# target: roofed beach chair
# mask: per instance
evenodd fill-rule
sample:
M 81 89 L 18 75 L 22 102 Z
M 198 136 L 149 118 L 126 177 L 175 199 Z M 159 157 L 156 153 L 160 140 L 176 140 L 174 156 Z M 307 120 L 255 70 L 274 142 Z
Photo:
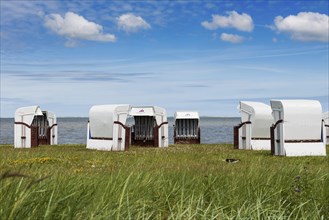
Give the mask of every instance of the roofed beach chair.
M 57 145 L 57 126 L 56 117 L 54 113 L 49 111 L 42 111 L 39 106 L 29 106 L 27 107 L 18 108 L 15 113 L 14 138 L 14 148 L 29 148 L 36 147 L 40 145 Z
M 200 144 L 201 137 L 200 136 L 200 118 L 198 112 L 189 112 L 177 111 L 176 113 L 175 111 L 174 122 L 174 144 Z
M 89 115 L 89 121 L 87 127 L 87 148 L 90 149 L 102 150 L 113 151 L 122 151 L 126 150 L 129 146 L 130 132 L 129 128 L 125 125 L 129 110 L 130 106 L 126 104 L 124 105 L 97 105 L 90 108 Z
M 163 108 L 155 106 L 131 106 L 129 112 L 129 116 L 132 116 L 134 119 L 134 124 L 131 128 L 131 145 L 145 146 L 164 147 L 168 147 L 168 126 L 166 110 Z
M 271 150 L 270 139 L 270 128 L 273 123 L 272 111 L 270 106 L 259 102 L 241 101 L 239 107 L 238 106 L 241 116 L 241 123 L 237 126 L 234 127 L 234 148 L 239 149 L 265 150 Z
M 315 100 L 271 100 L 271 105 L 275 124 L 271 128 L 271 150 L 273 155 L 290 156 L 326 156 L 326 142 L 324 124 L 322 118 L 322 108 L 320 102 Z

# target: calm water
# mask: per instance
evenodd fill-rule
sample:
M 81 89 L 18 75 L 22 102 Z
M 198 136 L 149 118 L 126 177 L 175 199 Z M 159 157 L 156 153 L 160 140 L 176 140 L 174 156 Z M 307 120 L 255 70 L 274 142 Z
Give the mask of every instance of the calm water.
M 241 118 L 217 118 L 203 117 L 200 119 L 201 135 L 201 143 L 233 143 L 233 126 L 238 124 Z M 88 118 L 57 118 L 58 130 L 58 144 L 86 144 L 86 140 L 87 126 Z M 0 118 L 0 144 L 14 144 L 14 118 Z M 169 143 L 172 144 L 173 142 L 173 118 L 168 118 L 169 126 Z

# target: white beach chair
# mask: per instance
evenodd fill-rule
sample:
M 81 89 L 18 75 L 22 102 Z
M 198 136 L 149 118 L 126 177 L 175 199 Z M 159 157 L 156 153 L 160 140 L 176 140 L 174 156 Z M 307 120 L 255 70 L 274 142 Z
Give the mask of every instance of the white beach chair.
M 92 107 L 89 112 L 89 121 L 87 127 L 87 148 L 90 149 L 102 150 L 113 151 L 122 151 L 126 150 L 129 146 L 130 132 L 129 128 L 125 125 L 128 114 L 129 109 L 130 105 L 124 104 L 126 105 L 97 105 Z
M 322 120 L 322 108 L 320 103 L 315 100 L 271 100 L 271 105 L 275 122 L 271 129 L 271 150 L 274 155 L 291 156 L 326 156 L 326 145 L 324 124 Z
M 237 126 L 234 127 L 234 148 L 239 149 L 265 150 L 271 150 L 270 139 L 270 128 L 273 123 L 272 111 L 270 106 L 263 103 L 257 102 L 241 101 L 239 106 L 239 110 L 241 115 L 241 123 Z
M 168 126 L 166 110 L 163 108 L 155 106 L 131 106 L 129 110 L 129 116 L 133 117 L 135 122 L 132 128 L 131 141 L 131 145 L 145 146 L 164 147 L 168 147 Z
M 182 111 L 177 111 L 176 113 L 175 111 L 174 122 L 174 143 L 177 144 L 200 144 L 201 137 L 200 132 L 200 118 L 198 112 L 194 112 L 188 111 L 190 112 Z
M 15 113 L 14 138 L 14 148 L 27 148 L 36 147 L 40 145 L 57 145 L 57 132 L 58 134 L 57 126 L 56 117 L 54 113 L 49 111 L 42 111 L 39 106 L 30 106 L 26 107 L 18 108 Z

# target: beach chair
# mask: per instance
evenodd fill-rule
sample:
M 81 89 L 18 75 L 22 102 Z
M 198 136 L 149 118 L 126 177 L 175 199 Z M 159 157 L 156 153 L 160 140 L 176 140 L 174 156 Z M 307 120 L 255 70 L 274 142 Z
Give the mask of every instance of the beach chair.
M 168 125 L 166 111 L 165 109 L 160 107 L 154 106 L 131 106 L 129 112 L 129 116 L 134 117 L 134 124 L 131 128 L 131 145 L 143 146 L 166 147 L 168 147 Z
M 322 120 L 322 108 L 320 102 L 315 100 L 271 100 L 271 107 L 273 112 L 274 122 L 273 126 L 271 128 L 271 151 L 273 155 L 290 156 L 325 156 L 326 154 L 325 126 Z
M 130 129 L 125 125 L 129 110 L 130 106 L 126 104 L 124 105 L 97 105 L 90 108 L 89 115 L 89 121 L 87 127 L 87 148 L 90 149 L 102 150 L 113 151 L 123 151 L 128 149 L 129 145 L 130 133 Z
M 176 111 L 174 117 L 174 144 L 200 144 L 201 137 L 200 132 L 200 124 L 199 126 L 200 118 L 198 112 L 194 112 Z
M 29 106 L 27 107 L 18 108 L 15 113 L 14 136 L 14 148 L 29 148 L 36 147 L 40 145 L 57 145 L 57 126 L 56 117 L 54 113 L 49 111 L 42 111 L 39 106 Z
M 273 123 L 272 111 L 270 106 L 259 102 L 241 101 L 238 108 L 240 112 L 241 116 L 241 123 L 234 127 L 234 148 L 239 149 L 264 150 L 271 150 L 270 139 L 270 128 Z

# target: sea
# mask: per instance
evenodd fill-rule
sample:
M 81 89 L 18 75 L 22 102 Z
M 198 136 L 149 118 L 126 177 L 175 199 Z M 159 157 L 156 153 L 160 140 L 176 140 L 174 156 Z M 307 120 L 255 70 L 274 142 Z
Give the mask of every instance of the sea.
M 205 144 L 228 143 L 233 143 L 233 127 L 240 123 L 240 118 L 212 117 L 200 117 L 201 143 Z M 57 118 L 58 130 L 58 144 L 86 144 L 87 128 L 88 118 L 66 117 L 61 118 Z M 0 118 L 0 144 L 14 144 L 14 118 Z M 169 144 L 173 144 L 173 130 L 174 120 L 171 116 L 169 119 L 168 117 L 169 131 Z M 129 124 L 129 121 L 126 123 Z

